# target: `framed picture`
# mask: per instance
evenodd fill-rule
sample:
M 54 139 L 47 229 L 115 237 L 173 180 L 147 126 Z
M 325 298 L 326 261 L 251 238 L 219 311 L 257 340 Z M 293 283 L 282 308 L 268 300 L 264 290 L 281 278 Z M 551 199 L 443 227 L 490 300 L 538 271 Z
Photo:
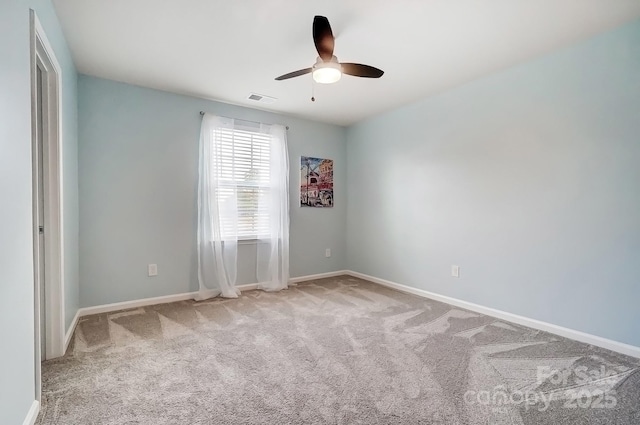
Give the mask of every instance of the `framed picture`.
M 311 207 L 324 208 L 333 207 L 333 160 L 302 156 L 300 162 L 300 207 Z

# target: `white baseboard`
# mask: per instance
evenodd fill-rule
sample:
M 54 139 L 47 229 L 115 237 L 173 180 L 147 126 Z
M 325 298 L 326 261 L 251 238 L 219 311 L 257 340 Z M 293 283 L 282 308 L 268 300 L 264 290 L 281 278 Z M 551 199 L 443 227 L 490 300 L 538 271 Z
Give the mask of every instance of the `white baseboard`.
M 476 304 L 404 285 L 354 271 L 348 271 L 346 274 L 379 284 L 390 288 L 422 297 L 442 302 L 489 316 L 495 317 L 501 319 L 514 323 L 558 335 L 570 339 L 600 347 L 630 356 L 640 358 L 640 347 L 627 344 L 545 322 L 486 307 Z
M 317 274 L 291 278 L 289 280 L 290 283 L 298 283 L 313 280 L 326 278 L 349 274 L 348 270 L 339 270 L 341 271 L 336 271 Z
M 63 355 L 67 353 L 66 352 L 70 343 L 71 339 L 77 325 L 80 315 L 80 308 L 76 313 L 69 328 L 66 332 L 65 336 L 64 345 Z
M 185 293 L 149 298 L 114 303 L 89 307 L 80 308 L 78 313 L 80 317 L 91 315 L 141 307 L 146 306 L 167 303 L 192 299 L 197 292 L 192 292 L 188 293 Z
M 28 413 L 23 422 L 23 425 L 34 425 L 36 421 L 40 408 L 40 403 L 36 400 L 34 400 L 28 412 Z
M 350 270 L 337 271 L 290 278 L 289 283 L 295 283 L 344 275 L 350 275 L 407 293 L 431 299 L 521 325 L 551 333 L 574 340 L 600 347 L 634 357 L 640 358 L 640 347 L 627 344 L 545 322 L 510 313 L 412 287 Z M 65 337 L 65 351 L 69 343 L 79 317 L 153 305 L 193 299 L 197 292 L 185 293 L 109 304 L 83 308 L 79 309 Z M 241 291 L 256 290 L 258 285 L 254 284 L 237 285 Z
M 77 313 L 74 322 L 67 333 L 65 344 L 65 351 L 73 332 L 73 330 L 79 317 L 104 313 L 147 306 L 194 299 L 197 292 L 190 292 L 186 293 L 127 301 L 89 307 L 80 308 Z M 290 283 L 297 283 L 312 280 L 349 274 L 346 270 L 323 273 L 292 278 L 288 279 Z M 258 283 L 237 285 L 241 292 L 246 291 L 258 289 Z

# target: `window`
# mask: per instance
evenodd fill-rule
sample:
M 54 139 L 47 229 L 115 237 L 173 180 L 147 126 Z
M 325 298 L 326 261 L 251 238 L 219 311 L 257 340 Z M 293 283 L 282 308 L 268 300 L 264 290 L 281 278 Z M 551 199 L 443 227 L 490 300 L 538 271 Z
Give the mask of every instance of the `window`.
M 223 214 L 220 214 L 220 225 L 222 239 L 234 238 L 236 234 L 238 239 L 256 239 L 263 235 L 269 235 L 270 217 L 267 202 L 269 198 L 270 184 L 270 150 L 271 135 L 243 129 L 218 127 L 214 129 L 213 136 L 217 139 L 216 148 L 211 153 L 212 171 L 219 181 L 214 194 L 218 207 Z
M 251 122 L 201 112 L 203 116 L 200 137 L 198 193 L 198 274 L 199 290 L 197 299 L 205 299 L 220 294 L 224 297 L 237 297 L 238 240 L 257 239 L 255 268 L 258 288 L 269 290 L 279 290 L 287 287 L 289 271 L 289 165 L 287 145 L 286 126 Z

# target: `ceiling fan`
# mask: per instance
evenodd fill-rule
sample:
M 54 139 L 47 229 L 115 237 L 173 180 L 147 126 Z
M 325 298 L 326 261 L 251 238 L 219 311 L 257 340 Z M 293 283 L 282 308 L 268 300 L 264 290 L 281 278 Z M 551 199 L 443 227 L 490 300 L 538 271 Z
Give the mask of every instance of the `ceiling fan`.
M 275 80 L 284 80 L 311 73 L 315 81 L 319 83 L 328 84 L 337 82 L 341 77 L 343 73 L 352 76 L 368 78 L 380 78 L 385 72 L 372 66 L 354 63 L 339 63 L 337 57 L 333 55 L 334 47 L 334 37 L 328 19 L 323 16 L 315 16 L 313 23 L 313 38 L 316 49 L 319 55 L 313 67 L 303 69 L 279 76 Z

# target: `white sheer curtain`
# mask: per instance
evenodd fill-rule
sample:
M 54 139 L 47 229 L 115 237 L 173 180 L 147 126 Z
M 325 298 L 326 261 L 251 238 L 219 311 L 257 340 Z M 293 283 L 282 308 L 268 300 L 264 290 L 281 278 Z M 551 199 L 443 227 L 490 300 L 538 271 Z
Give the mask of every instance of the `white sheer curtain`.
M 226 191 L 227 196 L 224 202 L 220 202 L 221 179 L 220 166 L 222 145 L 220 129 L 233 129 L 233 120 L 227 119 L 209 114 L 204 114 L 201 127 L 199 158 L 198 215 L 197 243 L 198 247 L 198 271 L 199 289 L 196 299 L 201 300 L 220 295 L 229 298 L 237 298 L 240 292 L 235 286 L 237 274 L 237 190 Z M 222 219 L 231 231 L 223 233 Z
M 254 188 L 258 195 L 255 224 L 256 232 L 254 236 L 257 251 L 256 273 L 259 289 L 273 291 L 287 288 L 289 272 L 289 166 L 286 136 L 286 129 L 279 125 L 259 125 L 248 129 L 238 120 L 205 114 L 202 121 L 199 158 L 198 212 L 198 227 L 197 231 L 199 291 L 195 299 L 201 300 L 217 296 L 236 298 L 240 293 L 236 286 L 238 262 L 238 231 L 246 232 L 246 221 L 239 228 L 238 202 L 239 191 L 246 201 L 248 183 L 237 175 L 254 175 L 253 171 L 246 173 L 229 172 L 229 162 L 233 160 L 233 139 L 236 135 L 246 138 L 249 133 L 259 133 L 259 139 L 269 141 L 269 171 L 260 169 L 255 171 L 263 177 L 259 187 Z M 243 264 L 243 268 L 255 265 Z
M 269 190 L 265 191 L 260 198 L 260 210 L 265 209 L 269 211 L 269 219 L 268 234 L 260 235 L 257 248 L 257 268 L 256 272 L 258 283 L 258 288 L 268 291 L 274 291 L 288 288 L 289 272 L 289 165 L 286 133 L 286 129 L 280 125 L 261 125 L 261 132 L 270 135 L 270 159 L 271 163 L 269 183 Z

